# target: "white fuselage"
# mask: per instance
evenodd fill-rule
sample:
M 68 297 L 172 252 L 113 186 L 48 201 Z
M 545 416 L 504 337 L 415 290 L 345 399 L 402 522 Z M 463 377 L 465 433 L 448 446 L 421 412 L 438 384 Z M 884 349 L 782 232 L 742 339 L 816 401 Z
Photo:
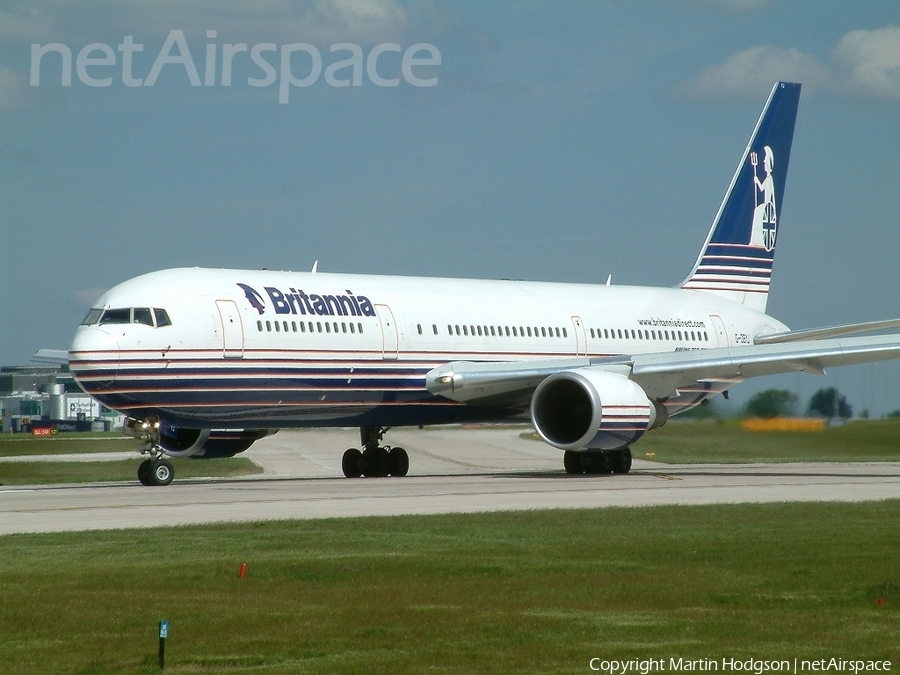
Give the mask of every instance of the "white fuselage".
M 788 330 L 784 325 L 765 314 L 708 293 L 676 289 L 513 281 L 474 280 L 190 268 L 160 271 L 132 279 L 108 291 L 95 305 L 98 310 L 129 309 L 132 314 L 118 313 L 115 323 L 91 321 L 77 329 L 70 352 L 70 368 L 82 387 L 103 403 L 132 417 L 155 415 L 185 426 L 243 428 L 425 424 L 478 419 L 499 419 L 524 414 L 523 408 L 470 406 L 431 395 L 425 388 L 425 374 L 450 361 L 523 361 L 561 357 L 600 357 L 703 349 L 753 343 L 754 336 Z M 665 402 L 676 413 L 728 388 L 738 380 L 705 382 Z M 170 325 L 161 320 L 137 322 L 163 308 Z

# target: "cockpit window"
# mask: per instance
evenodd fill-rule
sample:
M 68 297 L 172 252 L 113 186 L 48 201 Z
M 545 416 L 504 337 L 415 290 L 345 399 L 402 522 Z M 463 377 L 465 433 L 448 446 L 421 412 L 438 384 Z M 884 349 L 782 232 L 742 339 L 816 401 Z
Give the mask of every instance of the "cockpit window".
M 131 322 L 131 308 L 120 308 L 118 309 L 109 309 L 104 312 L 100 321 L 100 325 L 109 324 L 126 324 Z
M 134 308 L 132 322 L 146 325 L 153 326 L 153 319 L 149 308 Z
M 158 308 L 154 308 L 153 312 L 154 311 L 156 319 L 156 323 L 157 327 L 162 327 L 171 325 L 171 321 L 165 309 Z
M 97 324 L 103 312 L 103 310 L 99 308 L 91 308 L 85 318 L 80 325 L 92 325 Z

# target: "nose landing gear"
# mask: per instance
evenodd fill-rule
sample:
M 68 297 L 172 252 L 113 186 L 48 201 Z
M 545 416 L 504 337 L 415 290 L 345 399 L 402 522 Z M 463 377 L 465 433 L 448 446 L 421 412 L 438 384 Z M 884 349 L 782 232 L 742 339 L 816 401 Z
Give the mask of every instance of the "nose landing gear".
M 137 476 L 141 484 L 145 486 L 162 486 L 169 485 L 174 477 L 174 469 L 171 462 L 164 457 L 164 452 L 160 443 L 159 420 L 146 420 L 128 419 L 124 427 L 124 432 L 144 441 L 138 451 L 143 455 L 148 454 L 150 458 L 142 461 L 138 468 Z
M 409 469 L 409 458 L 406 450 L 400 447 L 381 446 L 380 442 L 388 428 L 374 427 L 360 427 L 360 434 L 362 451 L 355 448 L 348 449 L 344 454 L 342 460 L 342 471 L 347 478 L 367 477 L 406 476 Z

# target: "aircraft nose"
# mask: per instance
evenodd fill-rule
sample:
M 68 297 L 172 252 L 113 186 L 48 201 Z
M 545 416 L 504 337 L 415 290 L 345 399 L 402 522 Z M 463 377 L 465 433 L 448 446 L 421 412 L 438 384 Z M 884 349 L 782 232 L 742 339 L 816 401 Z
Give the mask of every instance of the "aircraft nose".
M 86 392 L 91 393 L 110 387 L 117 376 L 120 356 L 120 349 L 116 337 L 106 330 L 98 327 L 91 326 L 79 328 L 74 337 L 69 353 L 69 366 L 74 378 Z

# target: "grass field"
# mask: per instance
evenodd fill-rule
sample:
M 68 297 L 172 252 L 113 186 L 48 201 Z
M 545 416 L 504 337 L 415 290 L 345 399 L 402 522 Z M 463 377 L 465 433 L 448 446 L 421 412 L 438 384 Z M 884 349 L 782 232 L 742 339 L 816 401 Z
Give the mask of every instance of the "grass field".
M 115 461 L 81 462 L 21 462 L 12 463 L 0 462 L 0 485 L 17 485 L 117 481 L 137 481 L 137 470 L 140 463 L 145 458 L 136 454 L 133 458 Z M 205 461 L 186 458 L 170 458 L 177 479 L 203 477 L 225 477 L 247 475 L 262 473 L 262 469 L 247 458 L 236 457 Z
M 826 427 L 823 431 L 809 432 L 753 432 L 742 430 L 737 421 L 680 421 L 676 419 L 659 429 L 652 430 L 631 448 L 636 458 L 645 458 L 647 453 L 654 453 L 654 461 L 673 463 L 736 463 L 749 462 L 846 461 L 900 461 L 900 419 L 852 421 L 841 427 Z
M 156 673 L 157 622 L 168 619 L 167 673 L 586 673 L 590 658 L 888 658 L 900 662 L 900 501 L 863 504 L 792 504 L 624 509 L 359 519 L 0 537 L 0 671 L 12 673 Z M 247 563 L 247 578 L 238 580 L 239 564 Z
M 26 434 L 0 434 L 0 457 L 26 455 L 73 454 L 130 451 L 136 451 L 140 445 L 140 440 L 116 432 L 84 433 L 71 432 L 48 437 L 37 437 Z

